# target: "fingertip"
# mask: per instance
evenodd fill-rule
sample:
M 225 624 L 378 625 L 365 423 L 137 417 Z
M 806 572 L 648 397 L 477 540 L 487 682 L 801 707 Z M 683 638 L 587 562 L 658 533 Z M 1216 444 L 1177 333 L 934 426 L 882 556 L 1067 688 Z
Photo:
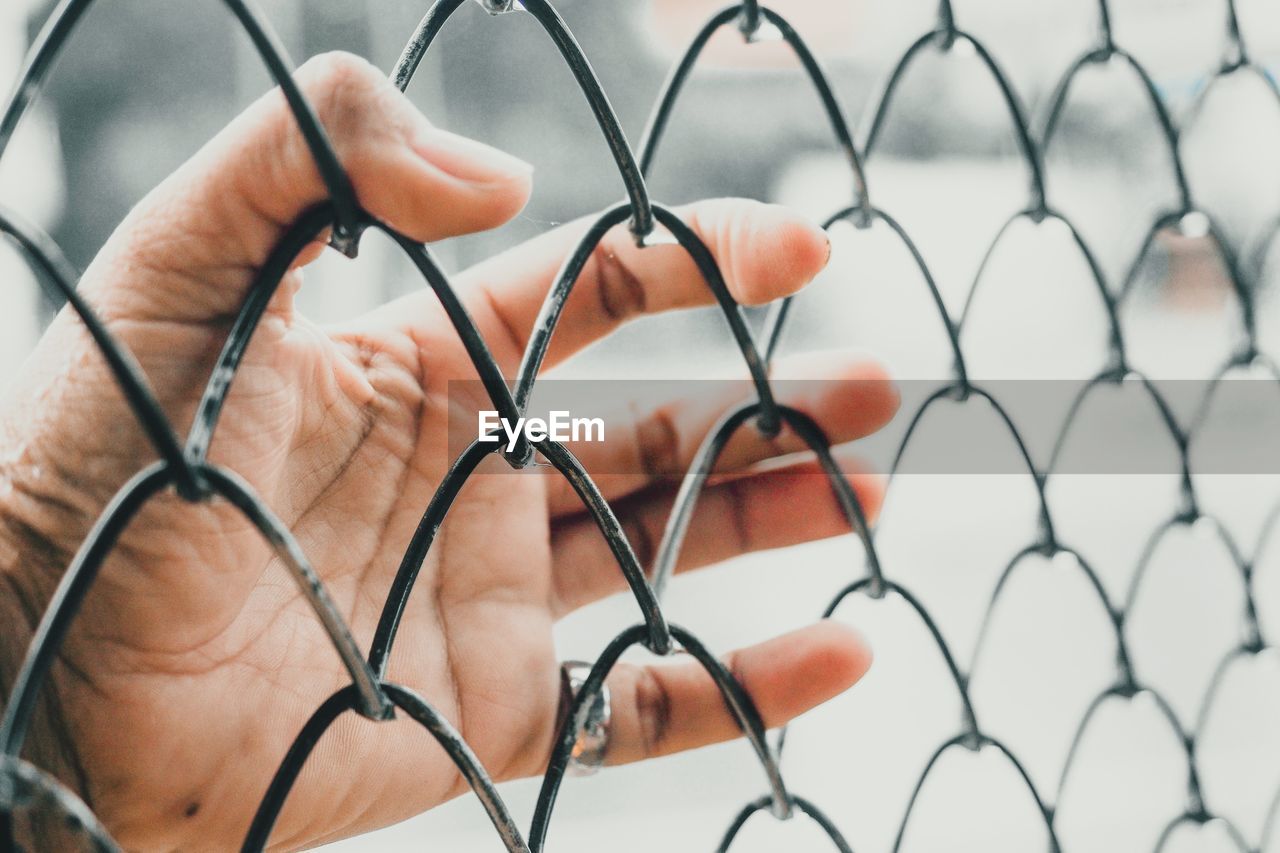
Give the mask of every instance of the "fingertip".
M 872 356 L 864 351 L 848 348 L 827 348 L 807 351 L 789 355 L 778 363 L 776 373 L 780 379 L 807 379 L 818 378 L 873 383 L 877 382 L 892 385 L 894 381 L 885 367 Z
M 883 366 L 859 352 L 846 349 L 812 351 L 789 356 L 776 360 L 772 373 L 785 402 L 806 412 L 818 422 L 833 445 L 839 445 L 871 434 L 888 424 L 895 416 L 901 404 L 901 391 Z
M 796 293 L 816 278 L 828 264 L 831 252 L 831 244 L 825 232 L 798 212 L 780 205 L 755 203 L 750 213 L 752 220 L 744 246 L 748 256 L 749 271 L 743 270 L 739 278 L 741 289 L 740 300 L 746 304 L 762 304 Z
M 757 698 L 767 726 L 776 727 L 841 694 L 863 677 L 870 667 L 872 659 L 870 646 L 860 633 L 846 624 L 829 620 L 823 620 L 769 641 L 762 649 L 773 648 L 772 665 L 778 668 L 780 677 L 751 691 Z
M 533 171 L 531 164 L 500 149 L 479 141 L 432 126 L 428 124 L 411 143 L 412 150 L 426 162 L 449 177 L 479 189 L 493 189 L 499 191 L 527 182 Z
M 886 424 L 897 412 L 901 403 L 901 394 L 897 383 L 882 364 L 862 353 L 846 350 L 808 352 L 796 359 L 796 366 L 787 368 L 790 372 L 808 365 L 810 374 L 818 370 L 826 370 L 831 390 L 845 401 L 846 408 L 850 399 L 857 399 L 859 410 L 865 415 L 863 428 L 871 432 Z M 857 396 L 851 396 L 849 385 L 853 385 Z
M 797 290 L 814 280 L 828 265 L 832 251 L 830 239 L 822 228 L 796 212 L 782 207 L 784 221 L 779 232 L 780 249 L 784 258 L 790 259 L 793 267 L 789 272 Z
M 851 625 L 835 620 L 825 619 L 814 624 L 813 628 L 819 650 L 817 664 L 828 676 L 831 684 L 837 688 L 835 695 L 847 689 L 860 680 L 869 670 L 873 661 L 872 647 L 864 634 Z
M 475 233 L 498 227 L 508 222 L 520 214 L 528 203 L 532 193 L 532 170 L 519 174 L 513 174 L 491 184 L 473 184 L 460 187 L 457 194 L 468 199 L 458 206 L 457 218 L 445 232 L 420 238 L 429 241 L 460 233 Z M 425 220 L 426 231 L 435 231 L 435 219 Z
M 733 296 L 740 304 L 759 305 L 796 293 L 816 277 L 827 265 L 832 250 L 825 231 L 799 213 L 784 206 L 737 198 L 722 198 L 703 201 L 683 209 L 682 213 L 690 226 L 712 250 Z
M 500 224 L 507 222 L 519 215 L 526 207 L 532 195 L 534 170 L 531 165 L 527 170 L 509 177 L 501 188 L 497 189 L 493 200 L 494 214 Z
M 522 211 L 531 196 L 534 167 L 529 163 L 502 150 L 470 138 L 432 127 L 418 137 L 411 147 L 414 153 L 435 173 L 434 177 L 461 194 L 469 196 L 472 219 L 468 226 L 475 230 L 487 229 L 507 222 Z
M 350 170 L 358 196 L 369 210 L 412 239 L 423 242 L 431 242 L 459 234 L 479 232 L 500 226 L 520 213 L 530 198 L 532 187 L 532 167 L 480 143 L 473 143 L 477 147 L 470 160 L 458 150 L 448 157 L 440 150 L 430 159 L 418 144 L 401 148 L 393 158 L 372 164 L 356 162 Z M 492 161 L 482 151 L 496 152 Z
M 883 392 L 885 403 L 895 411 L 900 403 L 900 394 L 897 384 L 883 364 L 871 358 L 863 357 L 850 358 L 844 374 L 845 379 L 865 384 Z

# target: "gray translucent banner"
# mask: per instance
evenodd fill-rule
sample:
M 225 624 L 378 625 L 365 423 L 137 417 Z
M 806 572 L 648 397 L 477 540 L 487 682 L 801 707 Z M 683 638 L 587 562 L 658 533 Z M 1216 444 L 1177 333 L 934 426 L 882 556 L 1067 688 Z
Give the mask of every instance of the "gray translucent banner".
M 1027 474 L 1029 457 L 1037 470 L 1068 474 L 1177 474 L 1183 470 L 1182 442 L 1186 443 L 1189 468 L 1199 474 L 1280 474 L 1280 382 L 1270 379 L 1182 380 L 1152 381 L 1129 379 L 1092 383 L 1081 380 L 998 380 L 979 382 L 965 398 L 948 381 L 910 380 L 890 384 L 877 381 L 779 380 L 771 384 L 776 401 L 811 415 L 828 431 L 855 424 L 891 392 L 900 396 L 900 406 L 888 424 L 874 434 L 842 443 L 874 471 L 925 474 Z M 756 402 L 755 388 L 746 380 L 543 380 L 537 383 L 526 415 L 560 427 L 565 443 L 594 475 L 650 473 L 655 465 L 677 477 L 705 435 L 727 411 Z M 480 436 L 480 412 L 497 410 L 478 381 L 454 381 L 450 383 L 449 454 L 454 458 Z M 494 427 L 504 448 L 518 424 Z M 755 432 L 749 419 L 738 431 Z

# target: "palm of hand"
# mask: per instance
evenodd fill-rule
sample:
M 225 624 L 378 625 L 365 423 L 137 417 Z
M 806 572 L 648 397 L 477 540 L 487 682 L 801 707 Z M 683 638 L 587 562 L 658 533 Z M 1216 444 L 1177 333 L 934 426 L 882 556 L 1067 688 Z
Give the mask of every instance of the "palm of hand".
M 70 672 L 93 675 L 60 679 L 60 698 L 77 721 L 78 750 L 89 778 L 103 778 L 93 763 L 111 762 L 111 783 L 91 792 L 95 805 L 122 837 L 166 814 L 214 814 L 228 832 L 244 831 L 267 778 L 260 764 L 227 761 L 227 756 L 283 756 L 303 718 L 350 678 L 297 586 L 253 525 L 224 501 L 191 506 L 172 495 L 160 495 L 143 510 L 123 535 L 64 650 Z M 448 379 L 468 377 L 469 361 L 441 312 L 418 327 L 420 337 L 383 326 L 330 334 L 276 309 L 264 320 L 248 352 L 213 448 L 212 460 L 245 477 L 277 512 L 321 573 L 330 595 L 358 638 L 372 637 L 395 570 L 420 515 L 447 470 Z M 403 635 L 388 676 L 426 695 L 463 733 L 497 779 L 530 773 L 547 757 L 558 695 L 558 674 L 549 629 L 558 614 L 551 577 L 549 510 L 543 477 L 480 473 L 464 488 L 450 514 L 450 524 L 426 560 L 404 614 Z M 461 793 L 461 780 L 446 756 L 410 723 L 395 723 L 348 756 L 341 737 L 321 743 L 316 762 L 333 761 L 354 779 L 422 780 L 405 815 Z M 365 786 L 370 801 L 355 800 L 350 789 L 303 777 L 275 837 L 306 840 L 359 826 L 379 794 Z M 169 411 L 195 410 L 198 384 L 186 380 L 208 370 L 202 335 L 156 323 L 131 329 L 127 340 L 136 353 L 166 352 L 166 362 L 148 366 L 173 380 Z M 117 482 L 142 451 L 124 416 L 124 430 L 86 433 L 61 456 L 119 462 L 119 472 L 95 471 L 101 483 Z M 76 397 L 66 420 L 120 406 L 105 374 L 85 385 L 102 388 L 104 399 Z M 87 346 L 79 330 L 60 317 L 45 346 Z M 493 637 L 519 636 L 523 642 L 495 650 Z M 182 724 L 157 732 L 154 721 L 164 715 Z

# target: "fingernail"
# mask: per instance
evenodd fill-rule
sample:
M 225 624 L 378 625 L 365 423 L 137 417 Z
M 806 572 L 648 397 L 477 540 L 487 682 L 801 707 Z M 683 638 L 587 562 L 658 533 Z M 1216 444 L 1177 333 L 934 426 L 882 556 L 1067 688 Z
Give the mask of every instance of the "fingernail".
M 414 151 L 437 168 L 460 181 L 481 186 L 508 183 L 515 180 L 527 178 L 533 171 L 532 165 L 503 151 L 464 136 L 435 128 L 421 136 L 413 146 Z

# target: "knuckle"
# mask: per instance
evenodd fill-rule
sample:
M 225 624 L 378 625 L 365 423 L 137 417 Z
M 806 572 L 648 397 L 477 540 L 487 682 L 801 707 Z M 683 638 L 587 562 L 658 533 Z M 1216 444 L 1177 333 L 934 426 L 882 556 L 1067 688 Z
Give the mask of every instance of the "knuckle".
M 724 655 L 721 660 L 723 667 L 735 683 L 750 695 L 750 693 L 743 665 L 743 659 L 740 650 L 734 650 Z
M 591 261 L 600 308 L 604 316 L 614 323 L 620 323 L 645 312 L 646 298 L 643 282 L 609 245 L 607 241 L 602 241 L 593 251 Z
M 637 422 L 635 435 L 637 456 L 642 472 L 650 479 L 656 479 L 668 476 L 676 472 L 679 459 L 679 435 L 671 412 L 665 408 L 658 408 Z
M 621 524 L 628 543 L 641 569 L 647 569 L 651 566 L 656 554 L 656 543 L 652 532 L 642 517 L 637 513 L 625 513 Z
M 725 493 L 729 508 L 729 515 L 731 522 L 731 534 L 738 552 L 746 552 L 752 550 L 753 542 L 752 530 L 755 528 L 749 523 L 750 501 L 745 482 L 741 480 L 731 480 L 725 483 Z
M 360 56 L 340 51 L 334 51 L 314 57 L 301 67 L 298 73 L 299 85 L 311 100 L 322 123 L 333 132 L 342 130 L 366 113 L 368 104 L 386 82 L 379 70 Z
M 652 669 L 643 668 L 638 671 L 635 693 L 636 712 L 639 725 L 642 754 L 646 757 L 655 757 L 660 755 L 669 732 L 672 718 L 671 699 L 665 686 Z

